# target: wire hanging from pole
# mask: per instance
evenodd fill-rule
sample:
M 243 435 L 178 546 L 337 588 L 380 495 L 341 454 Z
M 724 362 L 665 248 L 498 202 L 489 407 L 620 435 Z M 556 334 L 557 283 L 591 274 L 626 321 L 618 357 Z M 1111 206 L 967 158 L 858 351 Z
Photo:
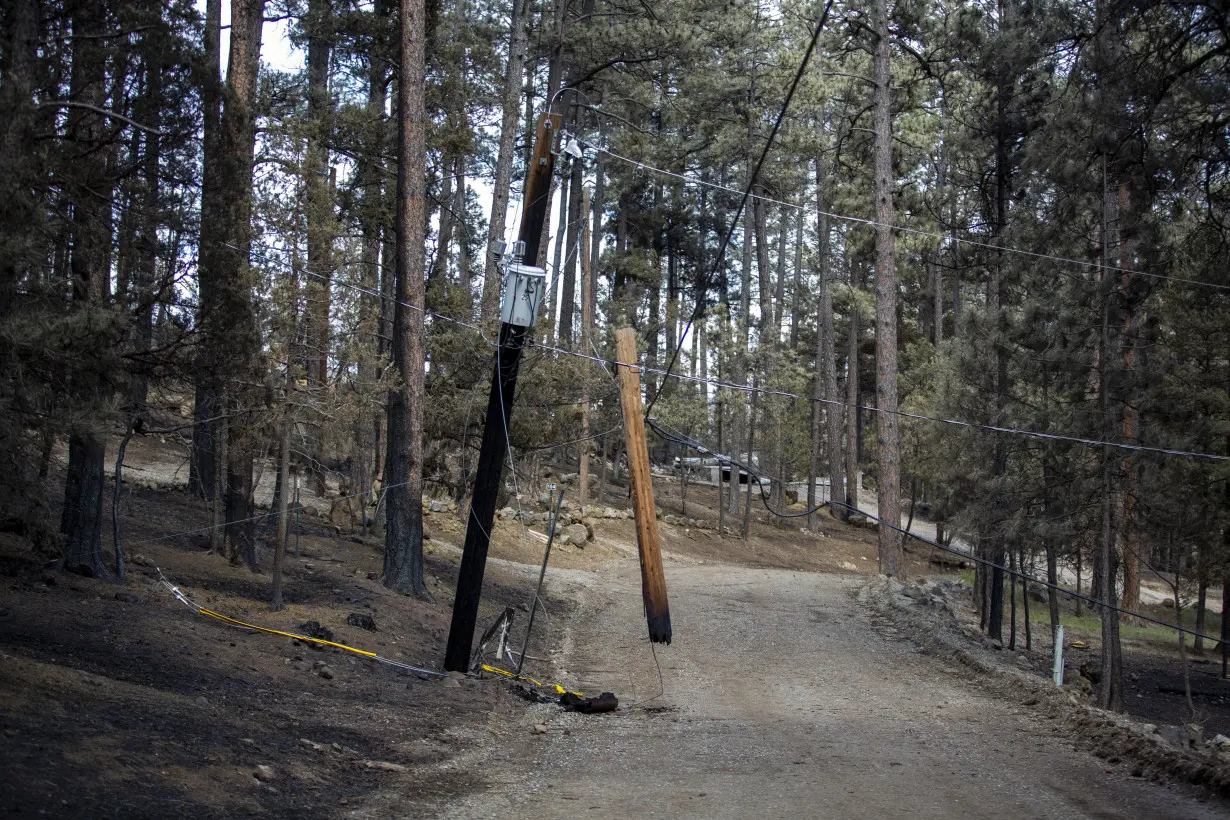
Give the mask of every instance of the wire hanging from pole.
M 1080 436 L 987 424 L 898 410 L 894 414 L 906 419 L 924 421 L 967 429 L 1067 443 L 1096 448 L 1109 447 L 1125 452 L 1137 452 L 1217 462 L 1230 462 L 1230 455 L 1100 440 Z M 769 396 L 776 396 L 825 405 L 849 408 L 871 413 L 889 413 L 881 408 L 833 399 L 816 398 L 787 391 L 712 378 L 703 378 L 684 373 L 676 373 L 645 365 L 637 365 L 641 371 L 700 384 Z M 604 368 L 613 368 L 619 363 L 596 353 L 589 354 L 549 344 L 534 342 L 529 346 L 561 355 L 571 356 L 592 362 Z M 478 325 L 440 313 L 401 303 L 407 308 L 422 311 L 426 316 L 467 329 L 477 334 L 489 345 L 494 347 L 497 343 Z M 352 283 L 335 281 L 334 284 L 384 300 L 396 301 L 391 297 Z M 323 274 L 300 268 L 305 275 L 324 278 Z
M 780 518 L 797 518 L 811 515 L 827 506 L 838 506 L 863 516 L 902 535 L 919 541 L 932 547 L 1006 573 L 1010 575 L 1087 602 L 1102 608 L 1107 608 L 1116 613 L 1132 616 L 1151 623 L 1187 634 L 1200 637 L 1215 644 L 1219 643 L 1220 639 L 1132 610 L 1127 609 L 1041 579 L 1036 578 L 1023 570 L 1014 569 L 957 549 L 886 522 L 874 515 L 851 505 L 831 499 L 801 512 L 789 513 L 776 510 L 769 504 L 764 488 L 765 478 L 749 464 L 745 464 L 731 457 L 716 453 L 703 445 L 685 436 L 668 433 L 650 419 L 649 424 L 659 435 L 668 440 L 713 456 L 731 465 L 731 481 L 737 480 L 735 469 L 746 471 L 750 481 L 754 479 L 759 490 L 762 503 L 769 513 Z

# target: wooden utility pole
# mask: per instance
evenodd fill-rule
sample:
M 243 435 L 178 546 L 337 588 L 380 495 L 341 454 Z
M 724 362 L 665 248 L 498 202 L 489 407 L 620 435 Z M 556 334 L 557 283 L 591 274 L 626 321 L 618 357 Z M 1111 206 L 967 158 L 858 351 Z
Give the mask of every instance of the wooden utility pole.
M 653 493 L 644 424 L 634 328 L 623 328 L 616 332 L 616 348 L 630 479 L 641 568 L 644 605 L 651 642 L 670 644 L 672 635 L 666 585 L 661 555 L 660 536 Z M 732 481 L 736 468 L 732 466 Z
M 582 318 L 580 345 L 583 353 L 587 353 L 592 322 L 592 283 L 590 277 L 591 263 L 588 251 L 590 244 L 590 212 L 589 190 L 585 189 L 583 195 L 583 203 L 581 211 L 583 218 L 583 225 L 580 249 L 582 276 L 581 286 Z M 579 473 L 579 503 L 583 509 L 589 499 L 589 424 L 590 402 L 588 380 L 582 383 L 582 419 Z
M 492 378 L 484 432 L 481 444 L 444 665 L 447 671 L 468 672 L 487 555 L 505 457 L 508 449 L 508 427 L 511 418 L 520 357 L 531 327 L 502 322 L 500 329 L 495 369 Z M 522 221 L 519 230 L 519 241 L 524 243 L 523 260 L 531 266 L 538 256 L 542 232 L 549 206 L 554 157 L 550 149 L 560 125 L 559 114 L 542 114 L 537 123 L 533 155 L 525 187 Z

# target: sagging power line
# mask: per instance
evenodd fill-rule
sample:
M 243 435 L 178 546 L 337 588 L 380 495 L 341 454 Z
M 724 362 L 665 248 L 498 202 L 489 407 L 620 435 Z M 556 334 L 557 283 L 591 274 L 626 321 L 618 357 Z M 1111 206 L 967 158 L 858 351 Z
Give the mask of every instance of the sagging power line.
M 903 418 L 999 434 L 1012 435 L 1097 448 L 1110 448 L 1125 452 L 1136 452 L 1218 462 L 1230 462 L 1230 455 L 1102 440 L 1062 433 L 1055 433 L 976 422 L 899 410 L 894 413 Z M 774 396 L 873 413 L 887 412 L 874 406 L 804 395 L 789 391 L 676 372 L 641 364 L 640 369 L 645 372 L 698 384 L 762 395 Z M 608 369 L 619 364 L 613 359 L 531 340 L 528 345 L 544 350 L 589 361 Z M 492 346 L 496 344 L 480 325 L 426 309 L 424 315 L 470 330 Z M 392 297 L 352 283 L 334 280 L 334 284 L 387 301 L 396 302 Z M 331 280 L 329 276 L 284 262 L 285 267 L 312 277 Z M 402 305 L 410 309 L 419 310 L 414 306 Z

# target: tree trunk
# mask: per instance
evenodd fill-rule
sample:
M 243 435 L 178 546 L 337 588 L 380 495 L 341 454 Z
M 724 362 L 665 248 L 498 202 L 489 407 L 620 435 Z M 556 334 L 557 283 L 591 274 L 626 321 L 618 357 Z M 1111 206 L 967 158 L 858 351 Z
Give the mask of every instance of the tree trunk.
M 1222 666 L 1221 675 L 1224 680 L 1230 672 L 1227 667 L 1230 656 L 1230 577 L 1225 577 L 1222 583 L 1221 600 L 1222 606 L 1219 635 L 1220 639 L 1220 650 L 1222 654 Z
M 232 565 L 238 565 L 241 559 L 252 572 L 260 572 L 255 540 L 252 497 L 254 488 L 253 469 L 255 443 L 250 440 L 248 431 L 240 429 L 238 435 L 231 435 L 226 463 L 225 530 Z M 238 425 L 231 425 L 233 431 Z
M 593 226 L 589 251 L 590 286 L 588 291 L 589 307 L 591 318 L 595 315 L 597 303 L 597 288 L 598 274 L 601 269 L 601 247 L 605 232 L 604 218 L 605 214 L 605 177 L 603 165 L 597 164 L 594 170 L 595 178 L 594 195 L 592 200 Z M 593 355 L 592 342 L 586 339 L 584 351 L 587 355 Z
M 219 158 L 222 96 L 220 33 L 222 0 L 206 0 L 206 7 L 203 43 L 205 54 L 205 69 L 201 92 L 203 104 L 203 152 L 201 206 L 201 226 L 215 226 L 218 215 L 221 179 L 214 173 L 221 163 Z M 193 444 L 189 468 L 188 493 L 212 502 L 216 499 L 217 449 L 216 435 L 220 387 L 207 346 L 202 346 L 195 365 Z M 202 304 L 200 321 L 204 321 L 206 305 L 214 300 L 214 284 L 207 269 L 199 279 L 200 300 Z M 208 234 L 209 228 L 202 227 L 202 239 Z
M 758 488 L 759 485 L 752 473 L 753 467 L 751 455 L 754 451 L 755 435 L 759 393 L 754 388 L 751 393 L 747 438 L 747 463 L 748 467 L 747 492 L 744 509 L 741 536 L 744 541 L 748 540 L 750 532 L 751 509 L 753 501 L 753 489 L 754 483 Z M 736 474 L 737 468 L 732 471 L 732 478 L 738 486 L 738 479 Z M 757 376 L 753 373 L 752 382 L 753 388 L 756 386 Z
M 716 502 L 718 516 L 717 527 L 719 538 L 725 535 L 725 518 L 726 504 L 724 482 L 724 466 L 719 460 L 717 473 Z M 724 412 L 725 408 L 720 396 L 721 389 L 719 388 L 719 396 L 716 406 L 716 434 L 718 453 L 724 453 Z M 732 482 L 736 478 L 733 465 L 730 465 Z
M 261 375 L 256 361 L 262 346 L 252 299 L 249 264 L 252 236 L 251 218 L 255 125 L 255 104 L 265 0 L 233 0 L 230 48 L 224 105 L 220 124 L 217 173 L 220 200 L 215 226 L 202 224 L 199 275 L 201 280 L 203 344 L 209 349 L 207 364 L 213 368 L 213 379 L 233 379 L 234 389 L 227 391 L 228 407 L 242 412 L 231 419 L 227 460 L 226 532 L 233 546 L 237 547 L 251 570 L 258 571 L 252 523 L 253 464 L 256 438 L 249 412 L 257 400 L 249 386 L 259 381 Z M 211 297 L 207 302 L 205 282 L 211 282 Z
M 782 204 L 778 235 L 777 274 L 774 284 L 773 304 L 775 308 L 774 322 L 772 329 L 772 339 L 775 345 L 780 345 L 782 332 L 782 325 L 785 306 L 785 284 L 787 277 L 787 241 L 789 233 L 791 209 Z
M 849 266 L 849 283 L 852 290 L 847 332 L 847 357 L 845 427 L 845 495 L 840 517 L 842 521 L 847 521 L 852 514 L 858 511 L 859 475 L 858 427 L 860 414 L 857 410 L 859 395 L 859 312 L 854 292 L 858 286 L 854 264 Z
M 496 242 L 504 239 L 514 155 L 525 69 L 525 59 L 528 36 L 526 26 L 530 0 L 512 0 L 508 60 L 502 96 L 502 114 L 500 138 L 495 168 L 492 209 L 484 259 L 484 278 L 481 303 L 481 318 L 485 321 L 495 321 L 499 312 L 499 269 L 494 254 Z
M 1018 568 L 1016 561 L 1016 549 L 1008 548 L 1008 553 L 1010 576 L 1009 580 L 1010 610 L 1010 622 L 1008 648 L 1011 652 L 1016 650 L 1017 624 L 1017 608 L 1015 574 Z
M 559 338 L 564 346 L 571 346 L 574 336 L 573 331 L 576 294 L 576 277 L 578 257 L 584 253 L 588 253 L 588 249 L 582 247 L 580 236 L 582 223 L 589 217 L 582 210 L 583 188 L 582 167 L 580 161 L 572 161 L 570 174 L 568 205 L 568 226 L 560 225 L 558 229 L 561 233 L 566 235 L 566 247 L 562 275 L 562 286 L 559 309 Z
M 307 377 L 310 388 L 321 389 L 327 384 L 330 337 L 329 321 L 333 272 L 334 200 L 329 163 L 329 144 L 332 116 L 329 89 L 329 71 L 332 36 L 332 0 L 309 0 L 305 26 L 308 34 L 307 65 L 307 140 L 303 179 L 306 195 L 307 251 L 309 275 L 307 279 Z M 317 448 L 313 447 L 312 455 L 317 456 Z
M 393 328 L 393 361 L 399 375 L 400 385 L 390 392 L 388 404 L 388 448 L 386 476 L 387 523 L 383 582 L 386 587 L 421 596 L 428 594 L 424 580 L 422 540 L 423 418 L 425 356 L 423 346 L 425 199 L 424 183 L 426 170 L 424 72 L 424 0 L 404 0 L 400 6 L 400 78 L 398 84 L 398 134 L 396 292 Z
M 382 295 L 381 253 L 384 193 L 382 158 L 384 146 L 387 69 L 374 42 L 367 57 L 368 69 L 367 129 L 366 154 L 358 164 L 357 174 L 362 183 L 362 194 L 358 225 L 362 236 L 360 277 L 364 288 Z M 361 294 L 362 328 L 374 336 L 370 343 L 372 357 L 368 378 L 376 382 L 384 366 L 386 353 L 384 339 L 388 333 L 384 320 L 386 313 L 384 300 L 378 296 Z M 383 459 L 381 455 L 383 411 L 377 407 L 368 418 L 369 430 L 367 448 L 372 457 L 368 484 L 373 485 L 382 478 Z M 379 27 L 391 12 L 391 0 L 375 0 L 372 27 Z
M 148 353 L 154 340 L 154 307 L 162 288 L 156 281 L 158 261 L 161 247 L 156 216 L 160 213 L 160 168 L 162 140 L 159 134 L 149 132 L 145 138 L 142 174 L 145 190 L 143 199 L 144 223 L 138 230 L 136 251 L 139 256 L 136 268 L 134 347 L 141 353 Z M 161 33 L 145 34 L 142 42 L 144 70 L 146 77 L 146 97 L 141 107 L 141 121 L 155 128 L 161 127 L 163 105 L 167 104 L 163 91 L 164 60 Z M 144 412 L 149 390 L 149 366 L 139 358 L 133 365 L 134 372 L 130 395 L 133 413 L 139 416 Z
M 933 301 L 933 328 L 933 344 L 938 352 L 943 340 L 943 273 L 939 265 L 932 261 L 930 264 L 931 270 Z
M 290 375 L 293 371 L 288 357 L 287 401 L 283 411 L 284 415 L 282 425 L 278 464 L 278 481 L 281 491 L 278 495 L 276 508 L 277 518 L 277 528 L 272 576 L 271 611 L 280 611 L 283 607 L 282 574 L 287 544 L 288 524 L 288 502 L 290 473 L 289 468 L 291 455 L 290 447 L 293 424 L 292 407 L 289 400 L 293 381 Z
M 1075 576 L 1076 590 L 1079 594 L 1082 589 L 1082 549 L 1080 544 L 1078 544 L 1075 553 Z M 1082 614 L 1083 599 L 1079 596 L 1074 599 L 1074 614 L 1079 618 Z
M 29 0 L 9 4 L 4 29 L 0 34 L 0 50 L 3 54 L 3 81 L 0 88 L 0 146 L 0 226 L 32 225 L 37 213 L 37 199 L 33 196 L 28 177 L 31 170 L 28 158 L 33 146 L 34 98 L 43 6 L 42 0 Z M 24 231 L 0 231 L 0 322 L 8 316 L 13 306 L 18 281 L 38 255 Z M 0 333 L 0 356 L 8 344 Z
M 876 35 L 874 108 L 873 118 L 875 166 L 876 260 L 876 301 L 877 435 L 879 470 L 877 478 L 878 516 L 881 522 L 878 532 L 878 555 L 880 572 L 898 578 L 905 573 L 903 541 L 896 529 L 900 524 L 900 444 L 897 384 L 898 369 L 897 330 L 898 283 L 895 268 L 895 240 L 891 226 L 894 220 L 891 117 L 890 106 L 890 70 L 891 50 L 887 0 L 873 0 L 873 18 Z
M 774 330 L 775 324 L 773 298 L 773 274 L 768 245 L 766 207 L 761 199 L 753 199 L 749 204 L 752 210 L 756 241 L 755 247 L 760 314 L 758 343 L 767 350 L 776 344 L 777 336 Z
M 561 272 L 563 263 L 569 213 L 571 174 L 563 174 L 560 184 L 559 206 L 552 264 L 550 274 L 550 286 L 544 313 L 549 319 L 544 324 L 542 331 L 544 342 L 552 343 L 556 328 L 554 320 L 561 283 Z M 540 256 L 545 256 L 549 226 L 549 219 L 544 224 Z
M 225 555 L 224 522 L 225 518 L 223 507 L 227 484 L 225 465 L 228 457 L 229 425 L 224 412 L 223 417 L 215 424 L 213 440 L 218 452 L 213 460 L 214 472 L 210 484 L 217 489 L 209 504 L 211 517 L 210 542 L 209 554 Z M 225 399 L 223 395 L 219 407 L 220 411 L 225 406 Z
M 582 205 L 581 214 L 583 225 L 580 248 L 581 258 L 581 314 L 580 349 L 587 354 L 593 323 L 591 263 L 589 253 L 590 229 L 589 196 L 586 190 Z M 590 383 L 588 378 L 583 377 L 581 386 L 582 392 L 581 406 L 582 414 L 581 439 L 579 457 L 579 504 L 582 510 L 589 500 L 589 455 L 592 443 L 588 440 L 590 433 Z
M 1124 590 L 1122 605 L 1125 610 L 1138 610 L 1140 603 L 1140 576 L 1142 541 L 1135 519 L 1134 507 L 1138 490 L 1136 462 L 1128 452 L 1120 461 L 1121 497 L 1118 513 L 1120 520 L 1117 532 L 1123 562 Z M 1125 314 L 1123 325 L 1123 381 L 1130 391 L 1135 377 L 1137 337 L 1142 323 L 1141 318 L 1131 306 L 1128 291 L 1128 274 L 1122 274 Z M 1127 395 L 1122 403 L 1124 443 L 1133 444 L 1138 443 L 1142 430 L 1137 397 Z M 1120 250 L 1119 267 L 1130 268 L 1134 261 L 1120 230 L 1117 238 Z M 1130 206 L 1125 185 L 1119 187 L 1119 224 L 1122 225 Z
M 804 209 L 800 208 L 796 211 L 793 280 L 790 299 L 790 315 L 789 350 L 798 351 L 798 335 L 802 288 L 802 253 L 804 237 Z
M 1060 623 L 1060 608 L 1058 588 L 1058 562 L 1057 547 L 1053 538 L 1046 538 L 1045 543 L 1048 582 L 1051 586 L 1048 592 L 1048 606 L 1051 631 L 1052 647 L 1058 637 L 1058 627 Z M 1051 461 L 1051 457 L 1048 452 L 1044 457 L 1044 513 L 1050 522 L 1057 522 L 1062 512 L 1061 502 L 1054 487 L 1057 473 Z M 1047 403 L 1046 390 L 1044 381 L 1044 390 L 1043 405 Z
M 456 162 L 456 187 L 454 209 L 459 226 L 457 244 L 457 282 L 465 301 L 467 312 L 472 310 L 473 296 L 471 289 L 472 260 L 471 255 L 472 227 L 468 218 L 468 192 L 466 170 L 466 156 L 460 155 Z
M 113 471 L 114 487 L 112 497 L 112 519 L 115 560 L 115 577 L 118 582 L 123 582 L 125 578 L 125 555 L 122 545 L 119 517 L 123 488 L 123 471 L 126 449 L 131 440 L 134 430 L 135 416 L 130 416 L 129 422 L 119 445 Z
M 69 112 L 68 127 L 80 147 L 81 155 L 77 160 L 79 180 L 69 193 L 72 204 L 72 251 L 70 265 L 74 311 L 85 313 L 109 310 L 112 236 L 112 212 L 110 203 L 114 182 L 106 166 L 107 125 L 102 115 L 91 110 L 74 109 Z M 78 422 L 70 431 L 68 464 L 61 528 L 63 537 L 63 569 L 94 577 L 111 577 L 101 554 L 101 533 L 105 479 L 106 415 L 100 419 L 91 417 Z M 71 69 L 71 95 L 73 99 L 99 108 L 106 107 L 106 54 L 101 36 L 107 27 L 106 3 L 78 3 L 73 12 L 74 53 Z M 83 376 L 73 398 L 85 406 L 102 408 L 109 392 L 101 373 Z
M 830 218 L 824 216 L 822 229 L 819 233 L 820 253 L 825 262 L 821 267 L 819 340 L 820 376 L 823 383 L 823 396 L 828 402 L 824 408 L 827 430 L 827 442 L 829 493 L 830 500 L 844 498 L 842 445 L 841 444 L 843 411 L 852 412 L 838 404 L 841 399 L 838 391 L 836 374 L 835 319 L 832 302 L 830 248 Z M 827 196 L 824 201 L 827 207 L 828 201 Z
M 1113 493 L 1111 471 L 1111 453 L 1104 446 L 1102 456 L 1102 518 L 1099 597 L 1102 604 L 1100 610 L 1102 646 L 1101 652 L 1102 676 L 1097 702 L 1101 708 L 1113 711 L 1124 711 L 1124 700 L 1118 613 L 1114 608 L 1116 604 L 1116 560 L 1113 529 Z M 1109 237 L 1108 225 L 1111 221 L 1109 197 L 1104 195 L 1101 268 L 1102 290 L 1102 320 L 1098 354 L 1098 389 L 1102 419 L 1103 436 L 1108 436 L 1110 407 L 1108 366 L 1111 352 L 1109 323 L 1112 293 L 1110 271 L 1106 270 L 1107 241 Z
M 995 163 L 994 236 L 997 247 L 987 290 L 987 309 L 993 328 L 991 332 L 991 363 L 995 374 L 994 425 L 1004 425 L 1008 391 L 1006 322 L 1003 308 L 1004 278 L 1002 242 L 1007 220 L 1007 203 L 1010 183 L 1008 105 L 1014 80 L 1001 62 L 996 79 Z M 999 433 L 994 443 L 992 508 L 1002 519 L 990 521 L 989 553 L 983 553 L 992 561 L 989 570 L 989 611 L 987 619 L 988 633 L 993 639 L 1002 640 L 1002 628 L 1005 556 L 1011 556 L 1011 551 L 1006 549 L 1007 537 L 1004 518 L 1008 515 L 1008 499 L 1003 487 L 1008 467 L 1007 440 Z M 1011 9 L 1008 3 L 1000 3 L 1000 26 L 1007 27 Z M 1015 584 L 1010 578 L 1013 612 L 1015 619 Z M 1015 635 L 1015 621 L 1011 627 Z
M 1199 574 L 1195 629 L 1198 634 L 1194 639 L 1193 654 L 1202 657 L 1205 653 L 1202 635 L 1206 626 L 1206 614 L 1208 583 L 1207 573 L 1200 567 Z M 1203 564 L 1203 559 L 1198 556 L 1198 560 Z
M 835 365 L 832 347 L 832 301 L 829 289 L 829 253 L 831 222 L 826 212 L 825 185 L 822 163 L 817 159 L 816 168 L 818 208 L 817 239 L 817 259 L 819 302 L 816 339 L 813 401 L 811 403 L 811 456 L 808 477 L 807 508 L 814 511 L 817 505 L 815 485 L 820 473 L 820 459 L 822 447 L 822 416 L 831 422 L 834 406 L 822 404 L 821 399 L 834 397 L 835 389 Z M 830 499 L 837 498 L 832 480 L 835 453 L 831 449 L 828 453 L 830 481 Z M 818 519 L 814 512 L 808 516 L 808 527 L 813 530 L 818 529 Z

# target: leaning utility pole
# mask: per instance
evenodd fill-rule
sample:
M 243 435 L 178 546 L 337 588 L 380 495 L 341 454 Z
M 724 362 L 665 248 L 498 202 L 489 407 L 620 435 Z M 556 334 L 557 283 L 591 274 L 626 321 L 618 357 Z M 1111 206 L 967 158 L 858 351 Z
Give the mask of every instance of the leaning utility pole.
M 527 176 L 519 238 L 506 269 L 498 346 L 461 563 L 444 665 L 447 671 L 468 672 L 489 543 L 508 444 L 508 427 L 512 411 L 520 357 L 542 297 L 545 271 L 520 263 L 525 260 L 532 264 L 537 259 L 543 227 L 548 212 L 554 159 L 551 149 L 562 118 L 555 114 L 542 114 L 537 123 L 533 159 Z

